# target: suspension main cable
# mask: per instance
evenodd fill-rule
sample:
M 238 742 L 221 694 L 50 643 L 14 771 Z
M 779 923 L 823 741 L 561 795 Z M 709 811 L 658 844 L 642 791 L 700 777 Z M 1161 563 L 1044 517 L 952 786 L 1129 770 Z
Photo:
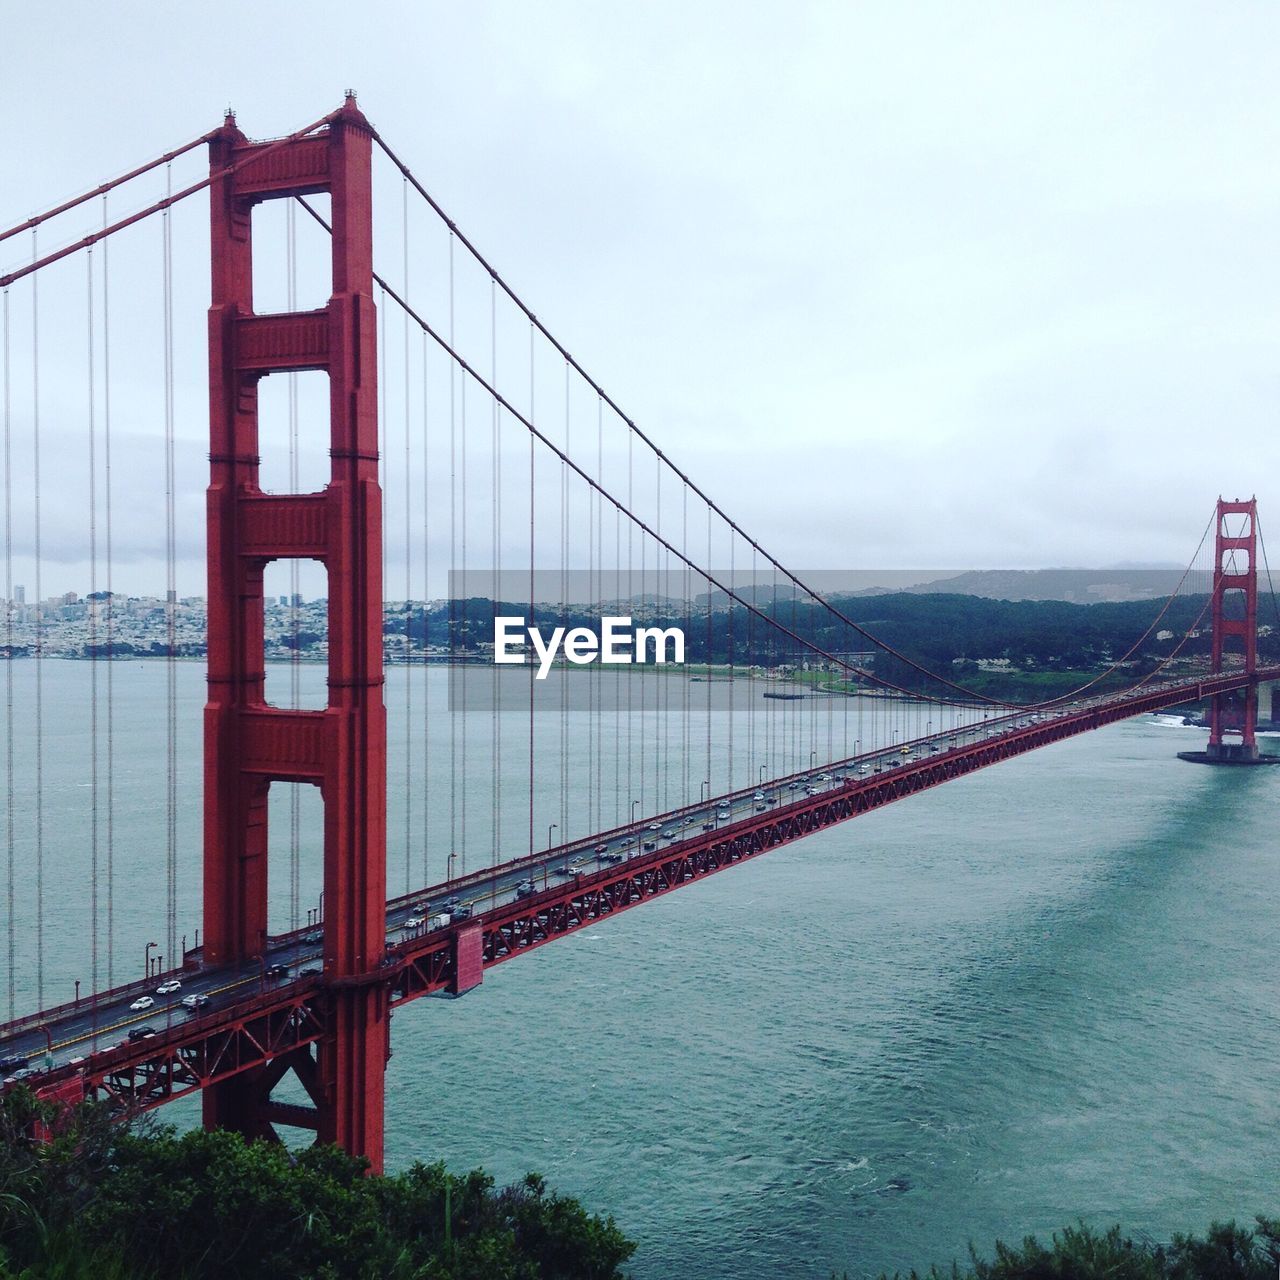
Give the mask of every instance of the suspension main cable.
M 581 368 L 569 353 L 559 346 L 532 313 L 519 304 L 529 317 L 531 328 L 543 333 L 562 353 L 567 364 L 576 370 L 633 430 L 638 437 L 702 499 L 710 513 L 714 511 L 731 531 L 741 537 L 800 590 L 882 651 L 938 683 L 963 695 L 962 699 L 938 698 L 939 705 L 972 705 L 977 702 L 1016 711 L 1024 711 L 1055 704 L 1071 694 L 1043 702 L 1023 704 L 979 694 L 933 672 L 881 641 L 818 595 L 739 527 L 691 480 L 674 466 L 648 438 L 625 417 L 607 394 Z M 558 448 L 526 418 L 457 351 L 452 341 L 447 341 L 376 272 L 372 276 L 386 295 L 413 318 L 423 331 L 441 347 L 463 373 L 470 377 L 586 482 L 618 507 L 645 533 L 683 560 L 679 551 L 598 484 L 562 450 Z M 806 648 L 848 671 L 909 699 L 920 699 L 920 693 L 850 664 L 791 631 L 791 637 Z M 697 573 L 757 616 L 765 617 L 754 605 L 747 602 L 734 590 L 717 581 L 708 571 L 691 565 Z M 450 221 L 450 276 L 452 281 L 452 248 L 456 237 L 489 269 L 465 237 Z M 294 197 L 322 227 L 331 232 L 331 225 L 302 196 Z M 412 174 L 401 168 L 412 184 L 428 199 Z M 499 285 L 518 302 L 500 277 L 491 272 Z M 776 621 L 764 619 L 779 627 Z M 452 313 L 452 285 L 450 291 Z
M 372 137 L 389 159 L 444 222 L 449 229 L 531 323 L 590 387 L 599 395 L 623 423 L 671 470 L 735 533 L 773 564 L 809 598 L 858 632 L 869 642 L 912 668 L 971 699 L 1003 706 L 1019 706 L 975 692 L 928 669 L 865 630 L 784 566 L 744 530 L 645 433 L 537 317 L 448 215 L 372 125 Z
M 383 293 L 409 314 L 419 326 L 451 359 L 451 385 L 454 366 L 471 379 L 515 418 L 540 442 L 625 515 L 637 528 L 660 543 L 727 596 L 764 618 L 762 612 L 712 575 L 689 560 L 670 542 L 657 536 L 655 531 L 569 457 L 495 388 L 432 326 L 376 271 L 372 277 Z M 843 661 L 816 644 L 783 627 L 797 643 L 849 671 L 885 688 L 910 698 L 919 697 L 918 693 Z M 1023 709 L 1018 705 L 972 694 L 951 682 L 942 682 L 966 695 L 963 699 L 947 699 L 948 704 L 971 705 L 976 701 L 1014 709 Z M 330 224 L 302 197 L 294 197 L 317 222 L 331 232 Z M 789 578 L 789 572 L 760 549 L 760 553 Z M 849 625 L 870 640 L 875 640 L 850 620 L 844 619 Z M 765 618 L 772 625 L 782 627 L 775 621 Z M 714 508 L 708 506 L 709 521 Z M 697 492 L 697 487 L 690 482 L 690 488 Z M 933 674 L 917 666 L 926 675 Z
M 961 694 L 968 700 L 1019 710 L 1030 710 L 1053 705 L 1078 694 L 1079 690 L 1040 702 L 1020 703 L 991 697 L 970 689 L 926 667 L 865 629 L 783 565 L 748 534 L 647 435 L 550 331 L 449 216 L 376 129 L 371 127 L 372 137 L 389 160 L 442 220 L 483 269 L 550 344 L 611 409 L 625 426 L 633 433 L 670 469 L 737 534 L 813 601 L 882 651 L 944 687 Z M 1087 690 L 1095 681 L 1091 681 L 1080 687 Z
M 165 164 L 169 163 L 196 148 L 215 139 L 220 131 L 213 130 L 193 140 L 86 192 L 0 232 L 0 243 L 25 231 L 30 230 L 99 196 L 105 197 L 111 191 Z
M 300 130 L 255 148 L 240 159 L 174 193 L 169 189 L 165 196 L 143 209 L 42 257 L 34 256 L 31 262 L 0 276 L 0 289 L 78 251 L 89 247 L 128 227 L 159 213 L 164 213 L 177 204 L 211 185 L 232 175 L 248 164 L 256 162 L 277 149 L 300 139 L 333 122 L 342 113 L 341 107 Z M 172 161 L 161 158 L 152 168 Z M 31 226 L 34 235 L 37 226 Z
M 763 618 L 761 611 L 716 577 L 686 558 L 671 542 L 658 536 L 653 528 L 630 510 L 623 502 L 594 480 L 581 466 L 571 459 L 505 397 L 488 383 L 482 375 L 454 349 L 452 345 L 402 299 L 392 287 L 375 274 L 375 279 L 387 296 L 410 313 L 415 321 L 451 359 L 453 365 L 491 396 L 562 462 L 624 514 L 637 529 L 660 544 L 727 596 Z M 775 621 L 764 618 L 771 625 L 780 627 L 797 643 L 845 669 L 885 688 L 908 697 L 918 697 L 917 693 L 844 661 Z M 973 705 L 972 697 L 961 700 L 947 699 L 962 705 Z

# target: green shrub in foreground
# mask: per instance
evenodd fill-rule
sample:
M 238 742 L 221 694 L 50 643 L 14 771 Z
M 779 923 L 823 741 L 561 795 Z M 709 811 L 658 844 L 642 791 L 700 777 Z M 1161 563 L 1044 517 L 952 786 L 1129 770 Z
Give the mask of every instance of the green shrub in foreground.
M 284 1280 L 292 1276 L 332 1280 L 453 1280 L 611 1280 L 635 1248 L 612 1222 L 587 1213 L 577 1201 L 550 1193 L 536 1174 L 500 1192 L 482 1171 L 453 1176 L 439 1162 L 383 1177 L 367 1176 L 364 1163 L 330 1146 L 291 1153 L 277 1144 L 247 1141 L 234 1133 L 157 1129 L 146 1135 L 115 1128 L 96 1107 L 83 1107 L 48 1145 L 27 1139 L 30 1121 L 44 1109 L 21 1089 L 0 1100 L 0 1275 L 45 1280 L 120 1280 L 130 1277 L 182 1280 L 235 1276 L 239 1280 Z

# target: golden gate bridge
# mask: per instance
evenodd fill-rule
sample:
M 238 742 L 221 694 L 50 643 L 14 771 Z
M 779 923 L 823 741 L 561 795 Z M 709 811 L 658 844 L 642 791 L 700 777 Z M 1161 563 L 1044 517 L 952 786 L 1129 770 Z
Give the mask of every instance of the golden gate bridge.
M 492 966 L 827 827 L 1013 757 L 1130 717 L 1196 701 L 1210 705 L 1205 763 L 1263 764 L 1256 741 L 1258 689 L 1280 675 L 1257 659 L 1260 533 L 1255 501 L 1220 501 L 1178 588 L 1127 650 L 1078 687 L 1027 705 L 982 695 L 878 637 L 780 562 L 607 393 L 470 241 L 349 96 L 339 109 L 282 139 L 251 141 L 230 113 L 218 129 L 0 233 L 0 244 L 30 237 L 30 258 L 3 273 L 8 1009 L 0 1040 L 7 1081 L 61 1104 L 96 1097 L 122 1117 L 201 1092 L 205 1123 L 268 1137 L 295 1126 L 381 1165 L 392 1010 L 423 995 L 471 991 Z M 640 686 L 596 671 L 585 677 L 586 714 L 535 699 L 533 668 L 519 709 L 461 681 L 446 760 L 431 757 L 430 703 L 414 675 L 415 592 L 425 601 L 447 566 L 450 599 L 469 600 L 493 577 L 486 607 L 499 608 L 501 582 L 528 583 L 528 613 L 550 608 L 536 584 L 581 574 L 594 594 L 636 600 L 679 583 L 663 607 L 705 643 L 703 688 L 659 674 Z M 161 422 L 163 506 L 152 553 L 166 568 L 163 839 L 128 856 L 165 862 L 164 965 L 146 948 L 143 974 L 119 982 L 116 799 L 121 751 L 113 676 L 121 518 L 120 425 L 148 417 Z M 207 692 L 203 722 L 202 922 L 193 947 L 180 938 L 177 649 L 184 443 L 179 421 L 182 258 L 175 255 L 174 213 L 207 196 L 210 279 L 208 299 Z M 89 705 L 86 914 L 56 946 L 87 950 L 88 989 L 61 1003 L 47 998 L 45 885 L 78 861 L 46 839 L 45 624 L 50 534 L 69 475 L 82 475 L 84 547 L 78 558 L 88 569 Z M 321 567 L 327 604 L 324 701 L 303 706 L 296 613 L 289 693 L 270 683 L 264 617 L 274 566 L 285 566 L 293 610 L 306 563 Z M 734 704 L 764 654 L 805 655 L 826 672 L 824 707 L 783 705 L 777 727 Z M 403 581 L 404 705 L 398 739 L 388 736 L 385 621 L 392 560 Z M 272 787 L 290 786 L 287 916 L 274 916 Z M 299 832 L 298 788 L 318 790 L 323 810 L 319 868 L 307 868 Z M 1133 665 L 1181 600 L 1201 601 L 1188 626 L 1144 669 Z M 267 304 L 281 256 L 258 252 L 270 209 L 285 209 L 283 306 Z M 300 308 L 305 234 L 324 246 L 323 305 Z M 403 831 L 403 881 L 389 888 L 389 776 L 394 766 Z M 34 643 L 23 645 L 14 568 L 35 574 Z M 45 250 L 40 237 L 96 205 L 101 224 Z M 28 1005 L 18 1008 L 18 934 L 36 931 Z M 111 204 L 161 174 L 165 193 L 124 214 Z M 35 662 L 34 706 L 20 706 L 13 671 L 23 657 Z M 174 171 L 206 146 L 208 173 L 174 187 Z M 725 740 L 711 731 L 716 681 L 728 684 Z M 154 381 L 120 370 L 150 342 Z M 35 757 L 33 794 L 18 796 L 14 768 Z M 132 264 L 123 276 L 111 253 L 159 267 L 159 289 Z M 80 445 L 49 452 L 53 416 Z M 306 1105 L 273 1096 L 290 1074 L 306 1093 Z M 321 896 L 303 921 L 303 881 L 317 874 Z M 284 429 L 264 411 L 283 381 Z M 325 389 L 308 404 L 301 376 L 320 375 Z M 376 190 L 399 218 L 375 220 Z M 542 756 L 559 762 L 551 781 L 534 766 Z M 158 294 L 160 320 L 140 318 Z

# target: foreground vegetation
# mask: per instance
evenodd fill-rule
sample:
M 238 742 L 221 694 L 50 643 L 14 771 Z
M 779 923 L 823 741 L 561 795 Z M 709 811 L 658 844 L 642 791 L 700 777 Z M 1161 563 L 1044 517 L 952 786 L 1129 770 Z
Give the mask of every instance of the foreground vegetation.
M 168 1127 L 137 1134 L 116 1127 L 95 1107 L 82 1108 L 48 1145 L 34 1144 L 25 1136 L 43 1108 L 23 1089 L 0 1098 L 0 1280 L 190 1280 L 233 1276 L 240 1280 L 366 1280 L 611 1280 L 635 1248 L 611 1221 L 589 1214 L 577 1201 L 550 1193 L 536 1174 L 500 1192 L 481 1170 L 460 1176 L 448 1173 L 442 1164 L 416 1164 L 397 1176 L 367 1177 L 363 1163 L 330 1146 L 291 1154 L 282 1147 L 223 1132 L 178 1134 Z
M 52 1119 L 52 1112 L 22 1088 L 0 1097 L 0 1280 L 188 1280 L 233 1276 L 245 1280 L 613 1280 L 636 1248 L 611 1221 L 589 1214 L 577 1201 L 549 1193 L 537 1174 L 499 1192 L 484 1172 L 450 1175 L 441 1164 L 417 1164 L 395 1176 L 369 1177 L 362 1163 L 331 1147 L 290 1154 L 282 1147 L 222 1132 L 178 1134 L 165 1126 L 143 1133 L 118 1128 L 95 1106 L 79 1108 L 48 1144 L 30 1141 L 31 1122 Z M 1055 1234 L 1047 1245 L 1028 1237 L 1019 1247 L 997 1243 L 990 1260 L 973 1252 L 967 1266 L 910 1273 L 911 1280 L 1273 1280 L 1280 1269 L 1280 1219 L 1259 1218 L 1254 1229 L 1215 1222 L 1204 1236 L 1179 1235 L 1162 1245 L 1080 1225 Z
M 1233 1222 L 1213 1224 L 1204 1237 L 1176 1235 L 1170 1244 L 1159 1245 L 1123 1236 L 1118 1226 L 1102 1233 L 1082 1225 L 1055 1234 L 1047 1246 L 1030 1236 L 1018 1247 L 997 1243 L 993 1259 L 985 1260 L 973 1253 L 966 1269 L 956 1264 L 944 1271 L 932 1267 L 926 1280 L 1274 1280 L 1280 1267 L 1280 1219 L 1258 1218 L 1256 1229 L 1241 1228 Z M 922 1280 L 914 1270 L 910 1280 Z

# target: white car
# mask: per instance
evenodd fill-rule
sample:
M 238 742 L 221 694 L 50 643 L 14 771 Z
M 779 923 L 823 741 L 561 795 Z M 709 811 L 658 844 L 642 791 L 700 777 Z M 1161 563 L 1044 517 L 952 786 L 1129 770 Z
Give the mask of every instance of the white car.
M 423 926 L 425 922 L 425 918 L 420 916 L 411 916 L 404 921 L 404 928 L 409 929 L 417 929 Z
M 181 990 L 181 981 L 174 979 L 170 979 L 159 986 L 155 993 L 163 996 L 172 994 Z
M 181 1002 L 182 1005 L 189 1009 L 193 1010 L 209 1003 L 209 996 L 201 993 L 196 993 L 184 997 Z
M 657 822 L 652 822 L 654 823 L 649 824 L 648 829 L 652 831 L 660 830 L 661 824 Z
M 130 1006 L 131 1011 L 142 1011 L 151 1008 L 155 1002 L 153 998 L 148 995 L 144 995 L 135 1000 Z

